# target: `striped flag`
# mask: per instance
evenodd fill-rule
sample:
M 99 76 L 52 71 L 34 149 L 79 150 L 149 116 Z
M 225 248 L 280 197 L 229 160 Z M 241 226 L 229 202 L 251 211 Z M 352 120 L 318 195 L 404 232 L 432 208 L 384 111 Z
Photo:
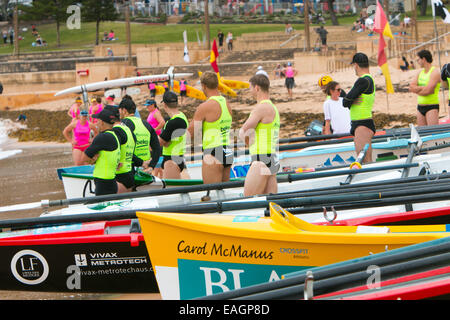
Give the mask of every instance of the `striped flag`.
M 374 25 L 374 31 L 380 34 L 378 53 L 378 65 L 381 69 L 385 77 L 386 85 L 386 93 L 394 93 L 393 85 L 391 80 L 385 51 L 386 43 L 384 39 L 384 35 L 393 39 L 393 37 L 388 20 L 379 1 L 377 1 L 377 6 L 375 14 Z
M 217 74 L 219 71 L 217 63 L 217 59 L 219 55 L 219 53 L 217 47 L 216 40 L 214 39 L 210 56 L 210 62 L 212 67 Z

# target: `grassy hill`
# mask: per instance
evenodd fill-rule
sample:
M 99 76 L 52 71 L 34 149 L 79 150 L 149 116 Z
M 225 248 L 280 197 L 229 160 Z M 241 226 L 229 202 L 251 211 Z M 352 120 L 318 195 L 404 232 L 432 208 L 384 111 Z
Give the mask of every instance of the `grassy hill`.
M 56 44 L 56 28 L 54 23 L 37 25 L 38 31 L 43 39 L 47 41 L 48 46 L 42 47 L 33 47 L 32 43 L 36 40 L 31 33 L 31 24 L 21 21 L 20 34 L 24 39 L 20 41 L 20 53 L 30 52 L 49 51 L 92 48 L 95 44 L 95 23 L 82 22 L 80 29 L 69 30 L 65 25 L 61 25 L 61 46 L 58 48 Z M 200 24 L 171 24 L 165 25 L 138 23 L 131 23 L 131 33 L 132 43 L 158 43 L 179 42 L 183 41 L 182 33 L 186 29 L 188 36 L 188 42 L 197 42 L 197 31 L 201 40 L 203 39 L 204 25 Z M 254 33 L 263 32 L 284 31 L 285 24 L 211 24 L 210 28 L 211 40 L 217 35 L 219 29 L 226 33 L 231 31 L 235 37 L 239 36 L 243 33 Z M 100 24 L 100 40 L 104 31 L 114 30 L 115 34 L 119 39 L 116 43 L 126 43 L 126 38 L 125 23 L 120 21 L 115 22 L 105 22 Z M 358 16 L 339 17 L 339 24 L 351 26 Z M 0 44 L 0 54 L 9 54 L 13 53 L 13 46 Z M 304 30 L 304 24 L 293 24 L 294 30 Z M 419 20 L 432 19 L 431 14 L 431 9 L 426 17 L 419 17 Z M 327 18 L 327 27 L 331 21 Z M 25 27 L 27 31 L 21 30 Z M 311 25 L 312 28 L 318 25 Z

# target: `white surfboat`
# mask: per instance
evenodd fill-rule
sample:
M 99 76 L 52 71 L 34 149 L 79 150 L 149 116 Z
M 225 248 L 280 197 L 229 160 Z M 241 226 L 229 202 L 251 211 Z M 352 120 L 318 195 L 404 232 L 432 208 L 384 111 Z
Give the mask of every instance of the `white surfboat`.
M 279 193 L 290 192 L 298 192 L 328 187 L 339 187 L 348 182 L 349 172 L 355 173 L 350 183 L 356 185 L 379 181 L 384 181 L 401 178 L 405 170 L 409 170 L 407 177 L 416 177 L 422 175 L 439 174 L 443 172 L 450 172 L 450 153 L 416 156 L 408 166 L 405 159 L 387 161 L 382 164 L 374 163 L 365 165 L 359 170 L 337 169 L 315 172 L 280 176 L 280 180 L 285 180 L 277 185 Z M 48 212 L 42 215 L 48 216 L 80 214 L 105 213 L 118 211 L 137 210 L 149 210 L 153 208 L 160 208 L 174 206 L 185 206 L 202 203 L 202 198 L 206 195 L 206 191 L 189 191 L 189 187 L 185 187 L 185 191 L 176 189 L 177 194 L 161 194 L 169 190 L 160 190 L 161 195 L 152 195 L 129 198 L 125 198 L 118 200 L 110 200 L 89 204 L 80 203 L 72 204 L 65 208 Z M 234 203 L 238 201 L 244 202 L 253 201 L 265 201 L 267 196 L 254 197 L 250 199 L 243 199 L 243 185 L 237 187 L 212 190 L 209 195 L 211 201 L 217 201 Z M 344 211 L 340 211 L 340 219 L 371 215 L 375 214 L 399 212 L 405 209 L 405 204 L 387 207 L 359 210 L 348 210 L 348 217 Z M 417 210 L 441 206 L 450 206 L 450 201 L 445 200 L 434 203 L 419 203 L 412 206 L 413 210 Z M 306 221 L 319 222 L 323 214 L 312 213 L 302 215 Z M 248 215 L 264 215 L 264 210 L 260 208 L 240 210 Z M 231 211 L 225 213 L 236 214 L 236 212 Z M 289 183 L 288 177 L 294 178 Z M 359 199 L 356 196 L 355 201 Z
M 344 143 L 310 147 L 301 150 L 293 151 L 283 151 L 279 153 L 280 165 L 280 173 L 294 171 L 304 167 L 308 170 L 314 170 L 318 168 L 349 165 L 355 161 L 355 151 L 353 142 Z M 58 169 L 58 176 L 62 180 L 67 199 L 74 198 L 94 196 L 93 170 L 94 166 L 84 166 L 80 167 L 70 167 Z M 377 142 L 372 144 L 372 156 L 377 165 L 381 165 L 381 160 L 385 164 L 387 160 L 407 158 L 410 143 L 410 139 L 391 139 L 385 142 Z M 187 162 L 187 169 L 190 179 L 165 181 L 155 178 L 150 179 L 147 184 L 138 187 L 138 191 L 143 190 L 163 188 L 171 186 L 189 185 L 202 184 L 201 164 L 201 160 Z M 450 133 L 445 133 L 433 134 L 421 137 L 422 142 L 421 153 L 430 154 L 445 152 L 450 150 Z M 250 165 L 251 158 L 248 154 L 235 157 L 231 172 L 230 178 L 232 179 L 245 177 Z

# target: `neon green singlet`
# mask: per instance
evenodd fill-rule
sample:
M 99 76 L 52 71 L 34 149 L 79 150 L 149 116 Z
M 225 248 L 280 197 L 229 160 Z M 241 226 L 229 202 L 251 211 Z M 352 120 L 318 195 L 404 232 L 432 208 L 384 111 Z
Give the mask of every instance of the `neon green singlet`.
M 227 107 L 227 104 L 225 98 L 221 96 L 214 96 L 209 98 L 218 102 L 220 106 L 221 110 L 221 115 L 217 121 L 211 122 L 203 121 L 202 133 L 203 133 L 202 147 L 205 149 L 215 148 L 219 146 L 228 146 L 229 142 L 230 131 L 232 122 L 232 117 Z
M 276 149 L 278 142 L 279 133 L 280 125 L 280 120 L 279 113 L 275 105 L 269 100 L 264 100 L 259 103 L 267 103 L 271 104 L 275 111 L 275 115 L 274 120 L 270 123 L 266 124 L 259 122 L 255 129 L 255 139 L 254 143 L 250 146 L 249 150 L 251 155 L 264 154 L 271 154 L 276 153 Z
M 180 156 L 184 155 L 185 151 L 186 141 L 186 131 L 184 134 L 178 137 L 172 138 L 168 147 L 163 147 L 163 152 L 161 153 L 165 156 Z M 176 118 L 180 118 L 184 120 L 186 122 L 187 128 L 189 124 L 187 119 L 184 113 L 180 112 L 172 117 L 169 121 Z M 163 129 L 165 129 L 168 122 L 167 121 Z
M 116 170 L 120 160 L 120 146 L 119 141 L 117 137 L 113 131 L 108 130 L 104 131 L 113 135 L 117 143 L 117 147 L 114 151 L 109 151 L 103 150 L 99 151 L 99 155 L 96 161 L 93 173 L 93 177 L 97 178 L 102 179 L 110 180 L 115 178 L 116 174 Z
M 150 143 L 150 133 L 147 129 L 142 122 L 142 119 L 132 116 L 124 118 L 130 120 L 134 123 L 135 128 L 133 132 L 136 137 L 136 142 L 134 154 L 138 157 L 144 161 L 151 159 L 151 154 L 149 149 Z
M 122 163 L 122 166 L 118 169 L 116 173 L 119 174 L 130 172 L 132 169 L 132 160 L 134 152 L 135 146 L 135 142 L 131 131 L 126 125 L 122 124 L 116 124 L 115 127 L 120 127 L 126 133 L 127 137 L 127 141 L 126 143 L 121 145 L 120 148 L 120 163 Z
M 434 89 L 434 92 L 431 94 L 426 96 L 422 96 L 418 95 L 417 102 L 420 105 L 430 105 L 439 104 L 439 98 L 440 82 L 438 82 Z M 426 74 L 424 69 L 421 71 L 418 77 L 418 86 L 427 86 L 430 80 L 430 78 L 431 74 L 435 67 L 433 65 L 430 69 Z
M 365 74 L 361 76 L 361 78 L 367 76 L 371 78 L 372 80 L 374 85 L 373 92 L 369 94 L 361 94 L 361 99 L 362 99 L 360 103 L 353 103 L 350 109 L 350 119 L 353 121 L 367 119 L 371 119 L 372 117 L 372 110 L 375 98 L 375 83 L 373 77 L 369 74 Z

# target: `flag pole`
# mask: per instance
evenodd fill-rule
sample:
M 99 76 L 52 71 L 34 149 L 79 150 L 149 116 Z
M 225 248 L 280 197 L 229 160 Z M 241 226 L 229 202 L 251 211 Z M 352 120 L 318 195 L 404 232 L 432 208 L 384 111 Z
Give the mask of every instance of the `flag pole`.
M 435 5 L 434 1 L 431 1 L 432 11 L 434 27 L 434 30 L 437 46 L 438 55 L 439 71 L 442 69 L 441 61 L 440 48 L 440 43 L 439 36 L 437 28 L 436 18 L 435 11 Z M 446 101 L 445 97 L 445 93 L 441 85 L 440 91 L 442 92 L 443 100 L 444 101 Z M 450 111 L 448 110 L 447 109 L 447 115 L 449 119 L 450 117 Z M 445 107 L 445 102 L 444 105 Z

